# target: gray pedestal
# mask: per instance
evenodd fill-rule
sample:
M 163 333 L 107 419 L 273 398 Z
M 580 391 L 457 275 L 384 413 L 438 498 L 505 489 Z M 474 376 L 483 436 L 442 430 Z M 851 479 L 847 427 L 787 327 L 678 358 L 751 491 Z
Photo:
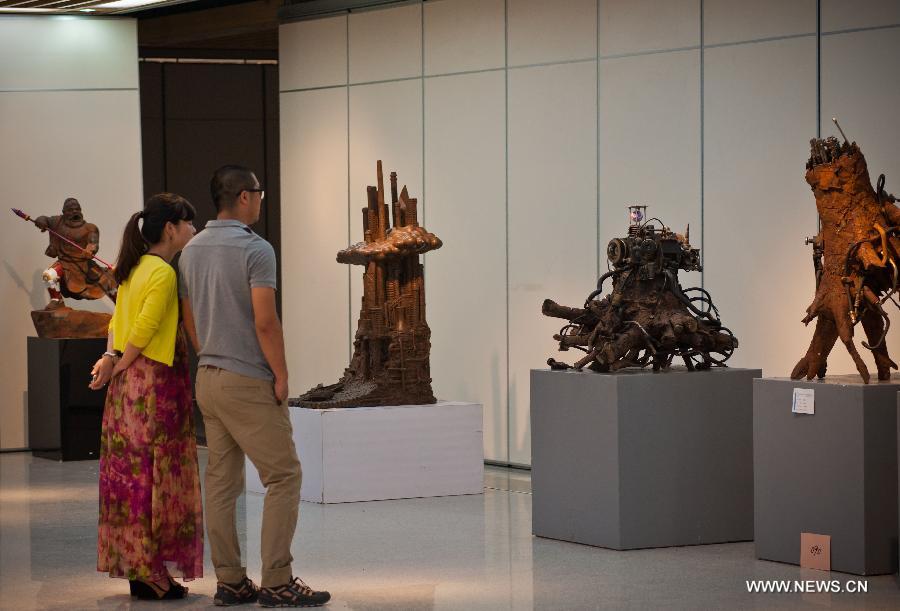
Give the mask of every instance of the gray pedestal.
M 895 571 L 898 524 L 897 394 L 900 384 L 892 382 L 864 384 L 856 375 L 829 377 L 820 382 L 795 381 L 781 378 L 759 379 L 754 382 L 754 448 L 756 553 L 757 558 L 799 564 L 801 531 L 831 536 L 831 570 L 864 575 L 888 574 Z M 791 413 L 793 388 L 814 388 L 816 412 L 812 415 Z
M 605 374 L 588 372 L 533 370 L 531 374 L 533 533 L 539 536 L 622 550 L 629 549 L 753 540 L 752 409 L 752 379 L 761 376 L 761 370 L 718 368 L 704 372 L 673 371 L 657 374 L 642 370 Z

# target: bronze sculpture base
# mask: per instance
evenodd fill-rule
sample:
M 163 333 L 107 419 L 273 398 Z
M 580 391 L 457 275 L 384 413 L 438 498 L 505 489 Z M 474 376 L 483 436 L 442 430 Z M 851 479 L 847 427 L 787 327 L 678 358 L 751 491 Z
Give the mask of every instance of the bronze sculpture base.
M 397 388 L 382 388 L 376 381 L 353 379 L 346 382 L 340 382 L 326 386 L 320 384 L 299 397 L 289 400 L 289 405 L 307 408 L 320 409 L 398 405 L 400 404 L 423 405 L 436 403 L 435 396 L 426 390 L 416 395 L 408 392 L 399 393 Z
M 74 338 L 107 338 L 109 325 L 113 315 L 106 313 L 78 310 L 65 306 L 52 309 L 37 310 L 30 312 L 38 337 L 51 339 Z

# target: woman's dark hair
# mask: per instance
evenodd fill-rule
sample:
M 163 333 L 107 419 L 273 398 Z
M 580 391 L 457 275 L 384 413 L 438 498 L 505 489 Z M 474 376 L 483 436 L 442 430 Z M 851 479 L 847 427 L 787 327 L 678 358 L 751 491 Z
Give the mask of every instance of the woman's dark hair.
M 192 221 L 196 214 L 195 208 L 182 196 L 171 193 L 160 193 L 149 198 L 142 211 L 133 214 L 126 225 L 119 254 L 116 263 L 114 275 L 119 285 L 126 280 L 143 255 L 147 252 L 149 246 L 160 242 L 166 223 L 177 224 L 181 220 Z

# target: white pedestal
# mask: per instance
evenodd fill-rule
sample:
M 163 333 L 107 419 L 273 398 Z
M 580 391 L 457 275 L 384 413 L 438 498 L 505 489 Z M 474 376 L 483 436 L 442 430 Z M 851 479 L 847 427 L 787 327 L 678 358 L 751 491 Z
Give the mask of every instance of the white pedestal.
M 342 408 L 330 409 L 290 408 L 294 440 L 303 470 L 301 500 L 322 503 L 331 503 L 472 494 L 483 493 L 483 431 L 482 408 L 481 404 L 442 401 L 429 405 Z M 256 468 L 246 459 L 246 484 L 248 492 L 265 493 Z

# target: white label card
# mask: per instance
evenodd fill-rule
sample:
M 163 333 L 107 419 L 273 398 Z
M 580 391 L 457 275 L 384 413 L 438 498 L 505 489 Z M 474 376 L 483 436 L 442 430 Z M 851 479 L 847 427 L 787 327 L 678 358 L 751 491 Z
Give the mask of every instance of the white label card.
M 815 414 L 814 403 L 814 389 L 806 388 L 793 388 L 792 411 L 793 413 L 804 414 Z

